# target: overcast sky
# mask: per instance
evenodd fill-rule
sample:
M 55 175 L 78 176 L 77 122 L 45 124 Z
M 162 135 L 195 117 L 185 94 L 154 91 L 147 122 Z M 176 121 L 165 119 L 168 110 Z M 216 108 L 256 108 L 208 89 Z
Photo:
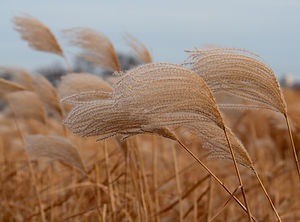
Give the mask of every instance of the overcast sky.
M 0 66 L 5 65 L 22 67 L 33 70 L 46 65 L 59 63 L 63 64 L 62 59 L 57 56 L 31 50 L 13 29 L 11 20 L 13 16 L 28 13 L 45 23 L 57 37 L 70 59 L 74 58 L 74 50 L 67 45 L 61 34 L 62 29 L 80 26 L 92 27 L 110 38 L 118 51 L 125 52 L 129 51 L 124 42 L 122 36 L 125 32 L 129 32 L 143 42 L 150 50 L 156 62 L 165 62 L 182 63 L 186 57 L 184 50 L 196 47 L 202 47 L 206 44 L 212 44 L 226 47 L 243 48 L 258 53 L 275 72 L 278 76 L 284 73 L 293 73 L 299 80 L 300 76 L 300 0 L 254 0 L 248 1 L 234 0 L 218 1 L 212 0 L 208 1 L 192 0 L 194 1 L 158 0 L 145 1 L 137 0 L 122 1 L 116 0 L 105 1 L 95 0 L 80 1 L 76 0 L 53 0 L 49 1 L 27 0 L 1 0 L 0 7 Z

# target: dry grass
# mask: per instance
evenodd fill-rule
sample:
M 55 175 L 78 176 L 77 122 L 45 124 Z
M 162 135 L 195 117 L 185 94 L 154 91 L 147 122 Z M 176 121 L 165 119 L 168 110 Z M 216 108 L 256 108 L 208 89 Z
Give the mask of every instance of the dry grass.
M 194 71 L 200 75 L 208 85 L 215 95 L 216 94 L 222 92 L 247 100 L 251 104 L 238 104 L 236 108 L 245 108 L 249 105 L 250 109 L 252 104 L 256 108 L 260 108 L 269 109 L 286 114 L 286 105 L 277 80 L 271 68 L 267 67 L 264 63 L 261 62 L 259 57 L 252 53 L 245 50 L 233 49 L 227 49 L 219 48 L 217 49 L 187 51 L 190 55 L 188 60 L 185 64 L 189 66 Z
M 58 220 L 73 216 L 70 221 L 81 221 L 85 219 L 92 221 L 97 220 L 98 214 L 95 206 L 99 204 L 101 216 L 109 220 L 130 220 L 134 221 L 177 220 L 179 213 L 179 200 L 181 200 L 184 221 L 202 220 L 206 218 L 207 214 L 206 207 L 209 200 L 208 188 L 210 183 L 205 172 L 195 164 L 189 156 L 179 150 L 176 151 L 178 166 L 178 176 L 180 179 L 181 197 L 176 190 L 176 177 L 171 149 L 176 145 L 169 140 L 153 136 L 139 135 L 127 141 L 130 152 L 129 164 L 127 172 L 127 179 L 125 184 L 125 172 L 126 158 L 113 139 L 106 140 L 109 165 L 105 164 L 104 146 L 102 142 L 96 144 L 95 139 L 82 139 L 71 134 L 69 138 L 78 148 L 86 165 L 88 174 L 94 179 L 90 182 L 85 179 L 77 172 L 56 163 L 49 163 L 42 160 L 33 163 L 38 186 L 47 220 Z M 247 111 L 241 113 L 241 121 L 236 122 L 236 116 L 228 119 L 237 135 L 241 138 L 250 153 L 255 159 L 255 163 L 270 191 L 270 194 L 284 221 L 296 221 L 299 216 L 299 187 L 297 179 L 292 163 L 292 158 L 287 149 L 289 144 L 288 135 L 284 136 L 281 128 L 274 128 L 273 113 L 267 112 L 259 114 Z M 29 175 L 18 134 L 14 127 L 13 119 L 8 116 L 1 119 L 1 195 L 1 219 L 22 221 L 26 218 L 30 221 L 39 221 L 40 215 L 34 195 L 33 185 Z M 234 176 L 234 171 L 230 162 L 205 159 L 207 151 L 201 148 L 205 143 L 199 137 L 189 133 L 183 128 L 178 128 L 176 133 L 184 143 L 212 169 L 233 191 L 238 185 Z M 245 185 L 253 215 L 260 221 L 271 221 L 275 219 L 255 179 L 247 168 L 241 168 L 241 173 L 245 181 Z M 211 198 L 212 210 L 212 217 L 221 210 L 215 221 L 245 221 L 246 216 L 240 208 L 231 200 L 223 207 L 229 196 L 216 183 Z M 55 119 L 51 119 L 50 133 L 56 135 L 63 135 L 60 125 Z M 19 122 L 25 135 L 31 134 L 37 126 Z M 107 166 L 111 183 L 111 194 L 108 193 L 108 180 L 106 172 Z M 139 158 L 137 161 L 134 151 L 134 138 L 137 145 Z M 113 197 L 115 212 L 111 211 L 109 197 Z M 140 175 L 141 163 L 145 171 L 145 176 Z M 300 95 L 296 96 L 293 101 L 300 99 Z M 99 196 L 93 195 L 93 188 Z M 299 126 L 293 132 L 298 136 L 297 130 Z M 285 139 L 279 143 L 278 138 Z M 158 173 L 154 173 L 153 169 L 157 169 Z M 236 196 L 241 197 L 238 190 Z M 153 158 L 158 159 L 153 162 Z
M 38 20 L 29 15 L 24 15 L 26 16 L 16 16 L 13 18 L 13 22 L 15 25 L 15 30 L 19 32 L 21 35 L 22 39 L 28 42 L 29 46 L 36 50 L 46 52 L 52 53 L 56 54 L 60 56 L 63 56 L 63 51 L 56 39 L 55 37 L 48 27 Z
M 71 73 L 62 77 L 61 81 L 59 84 L 58 88 L 59 96 L 62 98 L 75 94 L 81 93 L 82 92 L 94 90 L 94 91 L 101 90 L 107 92 L 111 92 L 112 90 L 111 86 L 106 82 L 99 77 L 95 75 L 87 73 Z
M 125 37 L 126 43 L 127 41 L 128 46 L 132 48 L 133 52 L 135 55 L 141 62 L 142 63 L 146 64 L 147 63 L 152 63 L 153 61 L 152 57 L 149 51 L 145 45 L 140 41 L 134 37 L 128 34 Z
M 298 174 L 299 179 L 300 181 L 300 166 L 296 149 L 294 143 L 289 120 L 288 119 L 287 106 L 278 82 L 271 68 L 267 67 L 264 63 L 260 62 L 260 57 L 246 50 L 219 48 L 217 49 L 186 51 L 192 54 L 188 57 L 191 61 L 186 63 L 186 65 L 190 65 L 192 70 L 193 70 L 201 76 L 215 94 L 220 92 L 224 92 L 236 97 L 239 97 L 247 101 L 251 105 L 237 104 L 232 104 L 220 105 L 221 107 L 226 108 L 230 107 L 235 108 L 260 108 L 273 110 L 282 113 L 286 121 Z
M 3 79 L 0 79 L 0 96 L 2 97 L 9 93 L 25 90 L 25 88 L 18 84 L 14 83 L 10 81 L 7 81 Z
M 11 109 L 13 109 L 15 114 L 17 118 L 24 118 L 35 119 L 45 124 L 47 124 L 47 117 L 45 109 L 41 101 L 37 95 L 33 92 L 29 91 L 20 91 L 12 93 L 11 93 L 5 96 L 7 100 L 10 105 Z
M 42 157 L 46 157 L 52 161 L 57 160 L 61 162 L 70 166 L 74 167 L 84 173 L 85 173 L 85 168 L 82 160 L 76 148 L 69 140 L 64 137 L 54 136 L 32 135 L 24 137 L 26 144 L 23 149 L 33 158 L 37 159 Z
M 72 73 L 63 77 L 57 89 L 41 75 L 31 75 L 23 70 L 10 68 L 10 80 L 0 79 L 0 97 L 8 102 L 0 114 L 0 221 L 202 221 L 274 221 L 280 217 L 282 221 L 300 221 L 300 185 L 289 148 L 292 134 L 296 153 L 300 143 L 299 101 L 300 95 L 298 91 L 285 90 L 283 94 L 272 71 L 250 52 L 228 49 L 194 50 L 188 68 L 178 65 L 162 63 L 146 64 L 135 68 L 125 73 L 120 72 L 111 85 L 100 78 L 87 73 Z M 102 68 L 121 71 L 113 57 L 115 50 L 107 45 L 94 57 Z M 221 113 L 219 109 L 220 104 L 234 104 L 243 109 L 225 110 Z M 289 116 L 289 126 L 278 116 L 279 112 Z M 72 29 L 75 39 L 82 41 L 83 29 L 77 33 Z M 71 131 L 65 128 L 61 120 L 66 112 L 67 116 L 64 121 Z M 252 107 L 266 108 L 259 111 L 246 109 Z M 91 39 L 87 45 L 92 46 L 98 41 Z M 241 200 L 246 192 L 247 205 Z M 232 165 L 233 158 L 242 166 Z M 6 73 L 8 68 L 2 68 L 0 74 Z M 242 180 L 237 179 L 237 168 Z M 240 97 L 234 99 L 229 93 Z M 104 37 L 104 45 L 109 41 Z M 89 37 L 96 35 L 87 32 Z
M 30 47 L 38 51 L 53 53 L 62 57 L 65 59 L 66 64 L 70 71 L 72 70 L 68 61 L 60 45 L 54 35 L 48 27 L 40 21 L 33 17 L 29 15 L 24 15 L 22 16 L 15 16 L 12 21 L 13 21 L 15 28 L 15 30 L 19 32 L 21 36 L 21 38 L 27 42 Z
M 56 90 L 52 85 L 45 77 L 40 74 L 35 74 L 33 81 L 36 94 L 38 95 L 40 99 L 43 103 L 46 110 L 48 111 L 49 115 L 53 115 L 60 119 L 61 121 L 64 117 L 64 112 L 59 101 L 59 98 L 57 94 Z
M 120 71 L 121 67 L 115 50 L 113 45 L 109 39 L 105 36 L 90 28 L 71 28 L 73 29 L 64 30 L 64 35 L 70 39 L 70 44 L 81 48 L 84 51 L 78 56 L 88 61 L 97 65 L 101 68 L 106 69 L 112 71 Z

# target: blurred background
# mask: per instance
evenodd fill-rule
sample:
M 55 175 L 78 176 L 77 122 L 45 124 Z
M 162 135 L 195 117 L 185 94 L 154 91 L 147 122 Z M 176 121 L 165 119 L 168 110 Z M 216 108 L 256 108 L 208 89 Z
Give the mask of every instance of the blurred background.
M 278 78 L 287 82 L 295 82 L 300 80 L 300 64 L 299 60 L 300 42 L 300 32 L 299 28 L 300 16 L 300 2 L 296 0 L 264 0 L 240 1 L 236 0 L 220 1 L 203 1 L 195 0 L 186 2 L 170 0 L 164 1 L 153 0 L 145 2 L 135 0 L 129 1 L 98 1 L 94 0 L 86 1 L 63 0 L 43 1 L 29 0 L 25 1 L 7 0 L 2 0 L 0 10 L 0 66 L 16 66 L 28 69 L 30 71 L 38 71 L 42 72 L 52 67 L 59 69 L 64 69 L 64 61 L 55 55 L 35 51 L 29 48 L 14 29 L 11 20 L 13 16 L 27 13 L 40 20 L 51 29 L 65 50 L 68 58 L 76 65 L 75 52 L 62 37 L 61 30 L 74 27 L 90 27 L 102 33 L 110 38 L 119 53 L 127 55 L 130 51 L 123 39 L 124 33 L 129 33 L 142 41 L 150 50 L 155 62 L 163 62 L 182 63 L 186 57 L 184 50 L 196 48 L 204 48 L 210 45 L 225 47 L 243 48 L 259 54 L 263 59 L 265 63 L 271 66 Z

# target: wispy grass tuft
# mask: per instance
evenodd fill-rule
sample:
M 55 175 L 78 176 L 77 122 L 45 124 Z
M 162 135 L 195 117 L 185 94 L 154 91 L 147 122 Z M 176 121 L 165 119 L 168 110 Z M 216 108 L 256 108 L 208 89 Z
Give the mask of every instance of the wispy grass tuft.
M 27 15 L 19 16 L 15 16 L 12 20 L 15 26 L 15 30 L 19 32 L 21 36 L 22 39 L 27 42 L 30 47 L 38 51 L 46 52 L 55 54 L 60 56 L 64 58 L 67 65 L 71 72 L 72 69 L 60 45 L 54 35 L 51 31 L 47 26 L 37 19 L 31 16 L 26 14 Z
M 228 135 L 230 131 L 226 127 L 211 92 L 203 80 L 193 71 L 178 65 L 163 63 L 157 63 L 140 66 L 119 76 L 119 79 L 113 87 L 112 99 L 85 101 L 86 102 L 78 101 L 67 117 L 65 122 L 72 131 L 83 136 L 98 136 L 99 139 L 104 139 L 112 136 L 121 135 L 125 138 L 142 133 L 154 133 L 177 140 L 171 133 L 162 134 L 162 129 L 166 129 L 166 127 L 187 126 L 196 126 L 198 135 L 205 138 L 210 131 L 206 128 L 211 124 L 223 132 L 223 140 L 214 140 L 221 148 L 226 142 L 228 146 L 227 149 L 220 149 L 229 155 L 223 155 L 224 158 L 231 156 L 234 161 L 238 176 L 239 172 L 236 163 L 235 154 L 240 161 L 248 160 L 242 164 L 251 166 L 251 160 L 245 149 L 241 146 L 232 146 Z M 73 100 L 77 98 L 82 98 L 82 95 L 78 94 L 73 96 Z M 250 212 L 246 202 L 249 220 L 251 220 Z M 242 190 L 245 199 L 247 199 L 243 190 Z M 239 175 L 240 184 L 241 179 Z
M 65 35 L 69 40 L 70 44 L 78 47 L 84 50 L 79 56 L 87 61 L 92 63 L 104 69 L 112 71 L 121 71 L 121 67 L 115 50 L 113 45 L 109 39 L 105 36 L 90 28 L 83 28 L 80 27 L 68 29 L 63 31 Z
M 85 168 L 82 160 L 79 153 L 76 148 L 69 140 L 64 137 L 56 136 L 31 135 L 29 136 L 25 136 L 25 140 L 26 144 L 24 147 L 25 150 L 32 159 L 38 159 L 36 158 L 46 157 L 52 161 L 60 161 L 63 163 L 73 167 L 85 174 Z
M 295 161 L 299 178 L 300 180 L 300 166 L 289 122 L 286 103 L 278 82 L 271 68 L 267 67 L 260 59 L 259 56 L 246 50 L 219 48 L 218 49 L 202 50 L 187 51 L 190 55 L 186 63 L 184 63 L 188 66 L 203 78 L 213 92 L 213 93 L 224 92 L 244 99 L 250 103 L 250 105 L 240 104 L 232 104 L 220 105 L 220 107 L 227 108 L 261 108 L 273 110 L 281 113 L 284 115 L 288 129 Z
M 152 63 L 153 61 L 152 57 L 148 49 L 147 48 L 141 41 L 134 37 L 129 34 L 126 34 L 125 39 L 125 40 L 130 48 L 131 48 L 136 56 L 141 62 L 145 64 L 148 63 Z

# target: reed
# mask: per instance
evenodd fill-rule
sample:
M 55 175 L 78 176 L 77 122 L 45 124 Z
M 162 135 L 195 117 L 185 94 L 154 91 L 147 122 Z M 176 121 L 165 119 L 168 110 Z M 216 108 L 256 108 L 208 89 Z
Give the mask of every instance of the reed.
M 30 47 L 38 51 L 46 52 L 55 54 L 59 56 L 63 57 L 70 72 L 73 71 L 60 45 L 54 35 L 48 27 L 40 21 L 30 15 L 24 15 L 22 16 L 15 16 L 12 21 L 13 21 L 16 31 L 20 33 L 22 39 L 27 42 Z
M 190 55 L 187 62 L 184 64 L 188 66 L 204 79 L 214 94 L 222 93 L 226 93 L 246 100 L 250 104 L 220 104 L 219 107 L 224 108 L 236 108 L 240 109 L 251 108 L 258 108 L 267 109 L 282 113 L 286 120 L 292 145 L 295 160 L 300 180 L 300 171 L 298 158 L 291 133 L 288 120 L 286 103 L 278 82 L 272 70 L 259 60 L 259 57 L 255 54 L 245 50 L 237 49 L 215 48 L 213 49 L 203 50 L 187 51 Z M 278 213 L 256 171 L 254 170 L 255 174 L 265 193 L 279 221 L 281 221 Z
M 153 61 L 153 59 L 148 49 L 147 48 L 141 41 L 129 34 L 126 34 L 125 39 L 125 40 L 128 45 L 132 50 L 135 56 L 139 59 L 141 63 L 145 64 L 148 63 L 152 63 Z
M 150 63 L 154 60 L 145 45 L 137 39 L 128 35 L 125 40 L 135 56 L 144 64 L 122 73 L 115 48 L 108 38 L 95 30 L 83 28 L 72 28 L 65 32 L 70 44 L 83 50 L 80 55 L 104 70 L 116 71 L 113 77 L 104 79 L 90 73 L 71 73 L 64 75 L 55 87 L 41 74 L 32 74 L 22 68 L 0 67 L 0 99 L 0 123 L 0 221 L 142 221 L 242 221 L 276 221 L 297 221 L 299 217 L 299 182 L 293 167 L 300 131 L 298 116 L 300 94 L 294 90 L 281 90 L 272 70 L 255 54 L 245 50 L 211 47 L 207 50 L 197 50 L 189 51 L 190 56 L 183 66 L 166 63 Z M 52 32 L 44 24 L 29 16 L 19 16 L 13 19 L 17 30 L 32 49 L 56 54 L 65 58 L 65 54 Z M 294 139 L 294 158 L 286 149 Z M 248 110 L 252 108 L 265 110 L 259 112 Z M 50 164 L 43 164 L 45 159 Z
M 76 46 L 82 49 L 84 51 L 78 56 L 104 69 L 112 71 L 121 71 L 121 67 L 118 59 L 117 54 L 112 43 L 107 37 L 100 33 L 90 28 L 83 28 L 77 27 L 79 28 L 73 28 L 62 31 L 68 39 L 71 45 Z
M 124 74 L 120 74 L 119 80 L 113 87 L 112 99 L 85 101 L 81 100 L 86 96 L 93 96 L 95 92 L 74 95 L 72 97 L 76 104 L 69 114 L 65 122 L 72 131 L 83 136 L 97 136 L 102 139 L 117 135 L 122 135 L 124 139 L 130 136 L 145 133 L 153 133 L 179 141 L 174 135 L 166 131 L 166 127 L 183 126 L 187 126 L 193 129 L 197 128 L 197 134 L 204 138 L 208 137 L 207 132 L 211 129 L 219 129 L 224 132 L 223 143 L 229 145 L 227 149 L 223 147 L 222 151 L 228 154 L 228 156 L 221 154 L 224 158 L 231 156 L 233 160 L 246 204 L 249 217 L 249 221 L 251 221 L 251 216 L 247 202 L 236 160 L 235 155 L 246 165 L 251 166 L 251 160 L 245 149 L 241 146 L 232 146 L 228 134 L 230 133 L 225 125 L 211 92 L 203 80 L 197 74 L 190 70 L 177 65 L 162 63 L 144 65 L 129 71 Z M 64 101 L 71 100 L 68 96 Z M 222 144 L 220 139 L 217 143 Z M 234 155 L 233 149 L 237 150 Z M 212 137 L 212 141 L 216 141 Z

